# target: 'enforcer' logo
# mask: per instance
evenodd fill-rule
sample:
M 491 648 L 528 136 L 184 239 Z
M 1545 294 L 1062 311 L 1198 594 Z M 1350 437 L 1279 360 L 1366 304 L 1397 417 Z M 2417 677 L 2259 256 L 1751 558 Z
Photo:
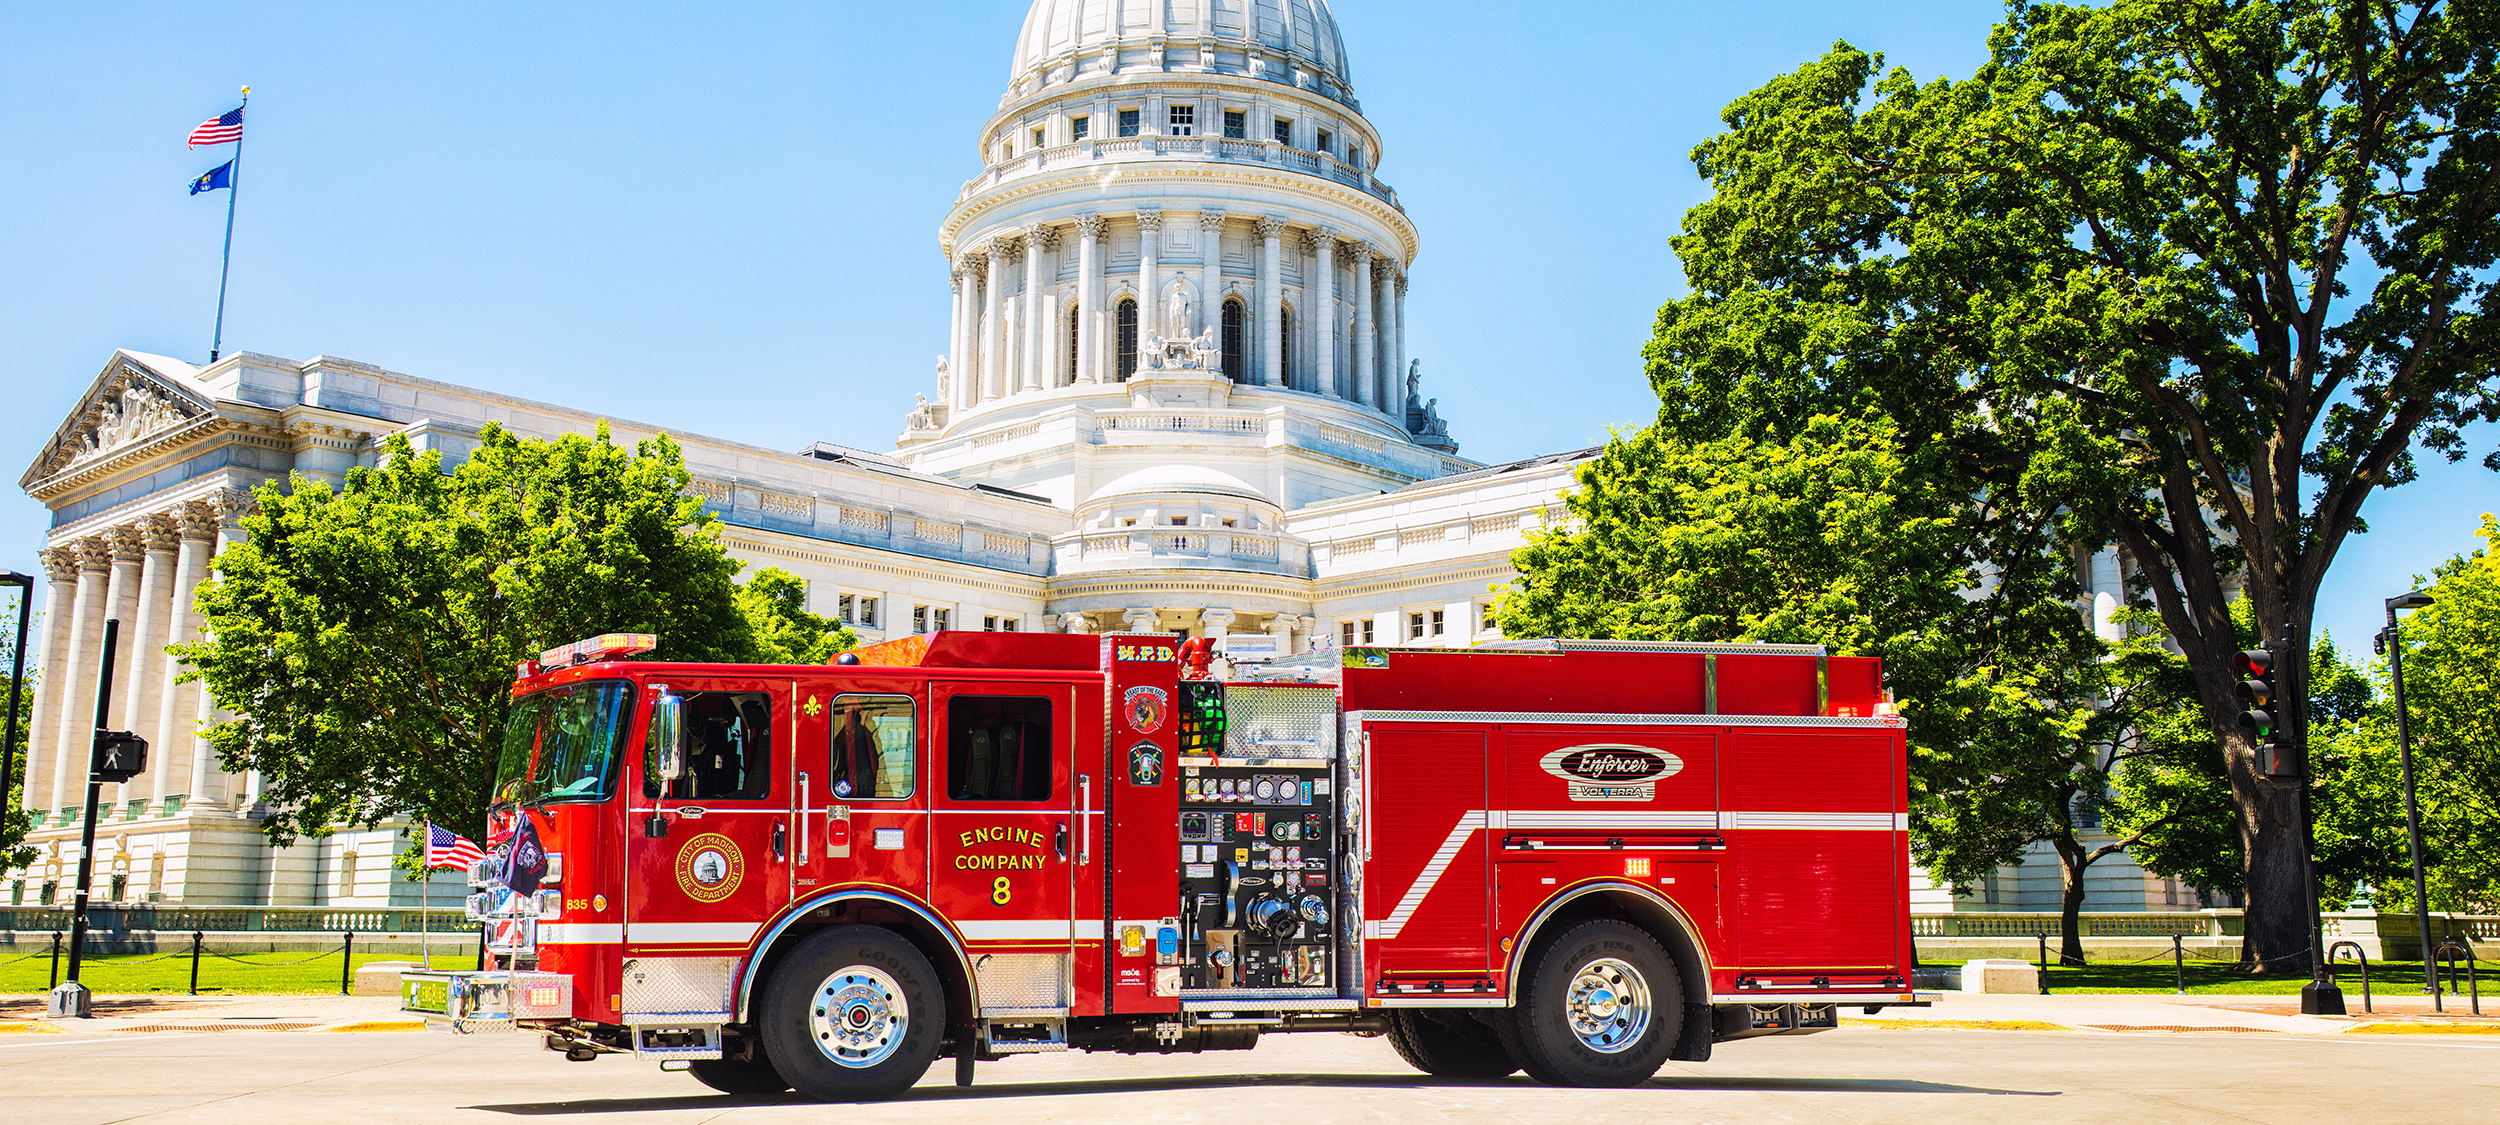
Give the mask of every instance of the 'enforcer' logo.
M 1655 799 L 1655 782 L 1680 772 L 1684 763 L 1674 754 L 1655 748 L 1621 744 L 1586 744 L 1558 749 L 1545 754 L 1539 764 L 1544 771 L 1565 781 L 1573 801 L 1649 801 Z

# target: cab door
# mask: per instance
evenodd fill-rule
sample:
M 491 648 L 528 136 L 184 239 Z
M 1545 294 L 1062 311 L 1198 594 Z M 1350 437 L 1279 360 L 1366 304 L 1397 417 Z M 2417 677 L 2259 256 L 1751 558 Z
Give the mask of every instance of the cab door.
M 983 1010 L 1067 1008 L 1074 941 L 1073 881 L 1080 847 L 1072 753 L 1074 691 L 1067 684 L 958 682 L 932 684 L 930 900 L 939 913 L 957 926 L 979 966 Z
M 740 955 L 763 920 L 789 900 L 793 846 L 793 682 L 785 678 L 718 676 L 670 677 L 665 686 L 683 699 L 684 774 L 671 783 L 659 778 L 649 745 L 629 805 L 630 878 L 626 883 L 626 953 Z
M 928 871 L 928 786 L 925 779 L 928 718 L 921 685 L 906 677 L 866 675 L 802 681 L 798 690 L 798 759 L 795 810 L 801 838 L 794 868 L 794 896 L 801 899 L 833 886 L 887 889 L 918 901 L 925 893 Z

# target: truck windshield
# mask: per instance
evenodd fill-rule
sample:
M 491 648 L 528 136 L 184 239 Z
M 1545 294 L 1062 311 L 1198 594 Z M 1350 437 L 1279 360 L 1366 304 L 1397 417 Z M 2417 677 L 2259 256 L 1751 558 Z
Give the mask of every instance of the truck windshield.
M 627 681 L 589 681 L 551 688 L 514 700 L 499 765 L 495 798 L 496 804 L 550 801 L 601 801 L 612 795 L 635 695 Z

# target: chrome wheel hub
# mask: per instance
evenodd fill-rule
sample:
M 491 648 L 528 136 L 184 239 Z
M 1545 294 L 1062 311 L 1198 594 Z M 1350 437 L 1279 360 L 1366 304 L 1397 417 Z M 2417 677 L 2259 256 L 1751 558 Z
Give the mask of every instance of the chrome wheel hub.
M 898 982 L 884 971 L 860 964 L 837 970 L 818 985 L 810 998 L 809 1031 L 819 1050 L 837 1065 L 859 1068 L 874 1066 L 892 1057 L 902 1044 L 911 1014 Z
M 1599 958 L 1579 968 L 1564 995 L 1565 1017 L 1575 1035 L 1590 1049 L 1610 1055 L 1628 1049 L 1641 1039 L 1651 1021 L 1651 1000 L 1649 990 L 1638 970 L 1614 958 Z

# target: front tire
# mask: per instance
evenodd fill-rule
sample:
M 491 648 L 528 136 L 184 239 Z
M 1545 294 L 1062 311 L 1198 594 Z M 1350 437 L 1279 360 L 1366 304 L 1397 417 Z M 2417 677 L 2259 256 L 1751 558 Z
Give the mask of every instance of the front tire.
M 1530 1076 L 1551 1086 L 1626 1087 L 1646 1081 L 1663 1064 L 1679 1036 L 1683 1020 L 1683 994 L 1679 975 L 1657 940 L 1639 928 L 1620 921 L 1598 919 L 1575 925 L 1544 946 L 1523 979 L 1516 1006 L 1500 1025 L 1504 1045 Z
M 699 1082 L 717 1091 L 734 1095 L 775 1095 L 790 1089 L 791 1084 L 783 1078 L 759 1050 L 756 1058 L 749 1060 L 692 1060 L 688 1066 L 688 1073 Z
M 876 1100 L 893 1096 L 915 1084 L 933 1063 L 946 1020 L 945 994 L 935 970 L 918 948 L 896 933 L 872 926 L 851 925 L 829 928 L 806 939 L 776 969 L 762 1007 L 760 1026 L 767 1054 L 793 1088 L 808 1098 L 826 1101 Z
M 1494 1029 L 1470 1016 L 1410 1009 L 1391 1011 L 1387 1037 L 1398 1055 L 1421 1072 L 1447 1078 L 1486 1079 L 1506 1077 L 1519 1069 Z

